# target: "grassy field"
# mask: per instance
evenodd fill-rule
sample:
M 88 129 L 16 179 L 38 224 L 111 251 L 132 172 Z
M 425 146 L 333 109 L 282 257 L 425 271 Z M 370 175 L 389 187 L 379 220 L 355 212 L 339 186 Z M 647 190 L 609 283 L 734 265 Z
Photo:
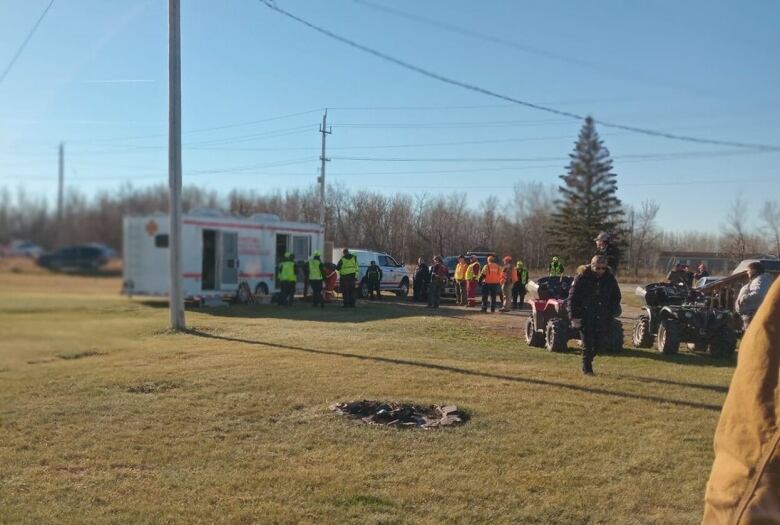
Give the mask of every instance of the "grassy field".
M 685 353 L 673 358 L 628 348 L 622 356 L 597 358 L 595 379 L 580 376 L 577 353 L 555 354 L 527 347 L 520 339 L 520 317 L 514 337 L 465 316 L 396 304 L 360 304 L 357 309 L 254 306 L 188 312 L 189 334 L 168 333 L 164 303 L 118 297 L 118 278 L 91 279 L 5 271 L 0 280 L 0 523 L 57 523 L 696 523 L 700 519 L 703 493 L 712 459 L 712 435 L 733 369 L 732 365 Z M 370 427 L 343 420 L 327 410 L 331 403 L 362 398 L 457 404 L 473 417 L 462 427 L 425 431 Z

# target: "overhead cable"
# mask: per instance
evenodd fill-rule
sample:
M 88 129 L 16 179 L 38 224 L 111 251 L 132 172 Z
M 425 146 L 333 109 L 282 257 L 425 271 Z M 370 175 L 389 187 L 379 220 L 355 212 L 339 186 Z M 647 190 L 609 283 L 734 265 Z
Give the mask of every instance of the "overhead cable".
M 390 63 L 435 80 L 471 91 L 533 109 L 578 120 L 584 120 L 586 116 L 575 113 L 525 101 L 511 96 L 502 94 L 480 86 L 451 78 L 424 68 L 412 64 L 344 37 L 295 15 L 281 8 L 270 0 L 258 0 L 270 9 L 295 21 L 321 34 Z M 711 139 L 699 137 L 675 134 L 662 131 L 600 120 L 592 119 L 602 126 L 625 130 L 644 135 L 688 142 L 755 149 L 780 149 L 780 146 Z

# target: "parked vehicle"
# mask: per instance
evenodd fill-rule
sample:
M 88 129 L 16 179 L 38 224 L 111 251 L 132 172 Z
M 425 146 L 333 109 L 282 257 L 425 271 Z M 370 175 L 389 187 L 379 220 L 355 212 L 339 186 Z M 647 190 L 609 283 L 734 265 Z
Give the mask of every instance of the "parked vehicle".
M 701 288 L 708 285 L 716 282 L 721 280 L 725 278 L 724 276 L 706 276 L 708 277 L 703 277 L 696 281 L 695 288 Z
M 566 301 L 571 286 L 574 279 L 569 276 L 550 276 L 541 278 L 534 283 L 537 295 L 537 299 L 529 301 L 531 306 L 531 313 L 526 321 L 525 332 L 525 340 L 530 346 L 543 347 L 552 352 L 562 352 L 566 350 L 570 339 L 582 339 L 580 330 L 571 326 Z M 622 323 L 617 319 L 613 319 L 610 328 L 609 337 L 604 338 L 605 343 L 603 347 L 597 349 L 598 353 L 617 353 L 623 349 L 623 332 Z
M 444 263 L 448 268 L 448 280 L 443 291 L 443 295 L 455 296 L 455 288 L 454 273 L 458 260 L 458 256 L 448 256 L 444 258 Z M 491 255 L 495 256 L 495 253 L 490 251 L 470 251 L 463 255 L 465 255 L 467 263 L 470 263 L 472 255 L 476 256 L 481 268 L 487 264 L 487 258 Z M 476 290 L 476 295 L 481 296 L 481 285 L 478 284 Z
M 243 281 L 255 295 L 268 295 L 278 289 L 276 274 L 277 266 L 286 252 L 292 253 L 297 262 L 307 261 L 315 250 L 323 251 L 324 231 L 322 225 L 281 221 L 277 215 L 257 214 L 250 217 L 227 216 L 216 210 L 201 209 L 182 216 L 182 273 L 184 296 L 189 300 L 203 300 L 210 297 L 234 297 Z M 123 291 L 128 295 L 152 295 L 167 296 L 169 291 L 169 215 L 158 214 L 138 217 L 125 217 L 123 223 Z M 299 291 L 303 291 L 303 283 L 301 279 L 297 285 Z
M 11 256 L 36 258 L 44 254 L 45 250 L 40 246 L 30 241 L 21 240 L 11 241 L 8 247 L 8 254 Z
M 102 250 L 108 260 L 117 258 L 117 252 L 113 248 L 103 243 L 93 242 L 88 244 L 89 246 L 93 246 Z
M 411 281 L 411 277 L 403 264 L 398 263 L 391 255 L 381 252 L 350 248 L 349 252 L 357 257 L 359 272 L 356 281 L 359 297 L 368 297 L 368 287 L 365 278 L 365 272 L 371 261 L 375 261 L 382 271 L 383 275 L 379 290 L 395 293 L 399 298 L 408 296 Z M 333 252 L 333 259 L 336 263 L 341 258 L 343 248 L 335 248 Z
M 636 293 L 644 297 L 646 305 L 643 313 L 636 321 L 632 337 L 634 345 L 639 348 L 650 348 L 655 340 L 657 350 L 665 354 L 677 354 L 680 343 L 686 343 L 690 350 L 700 352 L 708 351 L 713 357 L 732 357 L 736 348 L 738 336 L 738 321 L 733 313 L 714 304 L 714 298 L 706 296 L 681 284 L 655 283 L 637 288 Z
M 36 261 L 39 266 L 53 270 L 60 271 L 97 271 L 109 261 L 102 249 L 88 245 L 76 245 L 74 246 L 67 246 L 50 253 L 42 255 Z

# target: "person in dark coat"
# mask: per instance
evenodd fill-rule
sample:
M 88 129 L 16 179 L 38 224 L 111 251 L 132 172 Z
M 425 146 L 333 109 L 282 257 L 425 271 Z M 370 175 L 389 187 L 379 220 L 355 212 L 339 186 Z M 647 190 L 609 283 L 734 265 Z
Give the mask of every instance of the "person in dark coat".
M 594 239 L 596 244 L 596 255 L 601 255 L 606 257 L 608 266 L 613 274 L 613 275 L 617 275 L 619 262 L 620 262 L 620 251 L 617 245 L 612 242 L 612 237 L 606 232 L 600 232 L 596 238 Z
M 367 285 L 369 299 L 374 300 L 374 293 L 376 293 L 376 298 L 381 299 L 380 285 L 383 277 L 383 273 L 380 267 L 372 259 L 368 268 L 367 268 L 365 277 Z
M 669 272 L 666 278 L 670 284 L 682 285 L 686 285 L 687 279 L 687 275 L 684 269 L 684 265 L 681 263 L 676 263 L 673 270 Z
M 413 276 L 413 301 L 418 302 L 427 300 L 427 287 L 430 280 L 430 274 L 429 267 L 421 256 L 418 260 L 418 265 Z
M 592 258 L 590 265 L 580 267 L 569 291 L 567 306 L 573 328 L 580 328 L 582 333 L 583 348 L 582 359 L 582 372 L 586 375 L 593 375 L 592 363 L 596 353 L 596 349 L 607 345 L 612 322 L 620 307 L 621 295 L 617 280 L 608 267 L 606 257 L 597 255 Z

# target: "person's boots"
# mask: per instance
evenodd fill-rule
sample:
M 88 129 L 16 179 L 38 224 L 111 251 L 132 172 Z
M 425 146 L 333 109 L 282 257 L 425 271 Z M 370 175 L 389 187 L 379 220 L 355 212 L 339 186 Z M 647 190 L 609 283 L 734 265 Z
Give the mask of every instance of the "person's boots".
M 583 360 L 582 371 L 583 375 L 590 376 L 591 376 L 595 375 L 593 369 L 592 364 L 592 360 L 590 359 L 585 359 Z

